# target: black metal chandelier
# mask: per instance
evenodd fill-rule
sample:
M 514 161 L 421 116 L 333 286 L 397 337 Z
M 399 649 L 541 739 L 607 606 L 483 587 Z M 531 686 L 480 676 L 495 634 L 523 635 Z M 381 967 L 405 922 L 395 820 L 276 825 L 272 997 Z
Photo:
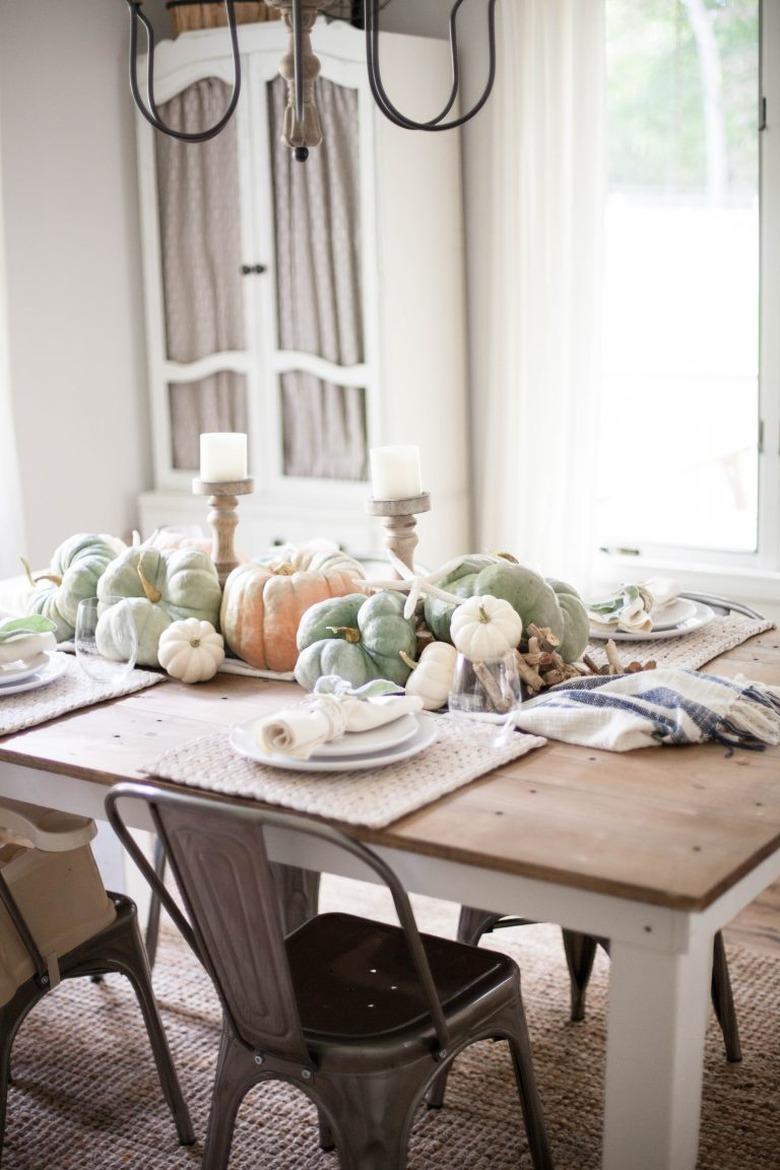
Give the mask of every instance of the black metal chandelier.
M 332 8 L 333 0 L 267 0 L 270 5 L 280 10 L 290 34 L 290 47 L 280 64 L 280 72 L 288 84 L 288 101 L 282 138 L 302 162 L 322 140 L 322 131 L 316 103 L 316 81 L 320 71 L 320 63 L 312 47 L 311 32 L 319 14 Z M 489 57 L 488 77 L 480 96 L 467 112 L 450 118 L 460 93 L 461 68 L 457 26 L 458 16 L 465 0 L 454 0 L 449 19 L 449 34 L 452 68 L 452 86 L 445 105 L 437 117 L 424 121 L 417 121 L 404 115 L 392 102 L 383 83 L 380 61 L 380 0 L 359 0 L 352 8 L 362 9 L 362 23 L 365 29 L 368 77 L 371 90 L 378 107 L 391 122 L 403 129 L 432 132 L 450 130 L 464 125 L 484 107 L 492 91 L 496 72 L 496 44 L 495 11 L 497 0 L 488 0 L 487 12 Z M 236 108 L 241 90 L 241 66 L 234 0 L 224 0 L 233 60 L 233 84 L 231 96 L 225 111 L 216 123 L 204 131 L 189 134 L 165 124 L 156 103 L 154 89 L 154 61 L 155 39 L 153 28 L 142 9 L 143 0 L 127 0 L 131 16 L 130 60 L 130 83 L 133 99 L 145 119 L 159 132 L 184 142 L 195 143 L 204 142 L 218 135 L 228 123 Z M 139 27 L 143 27 L 147 43 L 147 99 L 141 95 L 137 65 Z

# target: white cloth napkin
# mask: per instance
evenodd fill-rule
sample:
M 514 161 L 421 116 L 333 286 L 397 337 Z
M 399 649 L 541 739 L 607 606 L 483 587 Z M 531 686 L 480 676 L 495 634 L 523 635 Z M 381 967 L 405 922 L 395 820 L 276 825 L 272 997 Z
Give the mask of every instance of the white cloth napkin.
M 780 743 L 780 688 L 766 686 L 739 676 L 728 678 L 673 667 L 626 675 L 579 678 L 560 685 L 521 706 L 514 714 L 514 726 L 525 732 L 543 735 L 549 738 L 605 750 L 622 751 L 665 744 L 688 744 L 713 740 L 724 744 L 755 749 Z
M 265 753 L 286 755 L 298 759 L 308 759 L 322 744 L 338 738 L 345 733 L 363 732 L 393 722 L 405 714 L 419 712 L 424 704 L 418 696 L 402 695 L 385 695 L 369 698 L 359 698 L 348 695 L 312 694 L 302 705 L 285 709 L 259 720 L 254 729 L 258 744 Z
M 630 633 L 650 633 L 654 626 L 654 618 L 662 615 L 664 609 L 677 600 L 680 590 L 678 582 L 670 578 L 654 578 L 642 583 L 622 585 L 613 596 L 590 604 L 588 610 L 591 629 L 604 634 L 620 631 Z

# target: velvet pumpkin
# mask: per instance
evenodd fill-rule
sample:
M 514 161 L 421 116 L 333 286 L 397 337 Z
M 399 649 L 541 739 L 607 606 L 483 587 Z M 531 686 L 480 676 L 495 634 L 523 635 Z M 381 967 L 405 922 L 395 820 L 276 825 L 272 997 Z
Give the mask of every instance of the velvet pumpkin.
M 308 690 L 313 690 L 319 678 L 335 674 L 357 688 L 375 679 L 386 679 L 402 687 L 408 680 L 412 667 L 410 662 L 416 646 L 416 623 L 403 617 L 405 598 L 397 592 L 383 591 L 368 598 L 360 593 L 317 603 L 304 614 L 298 632 L 297 643 L 300 653 L 295 670 L 296 680 Z
M 78 606 L 81 600 L 96 596 L 98 583 L 106 568 L 126 547 L 123 541 L 110 535 L 81 533 L 68 538 L 54 552 L 47 572 L 34 580 L 34 588 L 27 605 L 28 613 L 42 615 L 55 623 L 55 636 L 58 642 L 68 641 L 74 636 Z
M 139 643 L 138 664 L 144 666 L 158 666 L 157 650 L 160 634 L 171 622 L 191 618 L 207 621 L 216 627 L 221 599 L 221 591 L 215 565 L 208 555 L 196 549 L 159 550 L 148 546 L 142 545 L 129 549 L 114 561 L 100 579 L 98 590 L 101 617 L 121 601 L 127 600 L 144 602 L 132 606 L 131 611 L 136 622 Z
M 293 672 L 298 656 L 296 635 L 302 616 L 311 606 L 328 599 L 354 593 L 358 582 L 366 576 L 359 562 L 341 552 L 297 550 L 285 547 L 280 558 L 255 561 L 236 567 L 225 582 L 221 612 L 221 630 L 227 644 L 234 654 L 257 669 L 279 672 Z
M 561 640 L 560 655 L 567 661 L 577 661 L 588 644 L 589 623 L 585 606 L 574 588 L 566 583 L 553 579 L 546 580 L 537 573 L 503 557 L 474 555 L 464 557 L 439 584 L 441 588 L 464 599 L 478 595 L 488 595 L 508 601 L 522 619 L 525 630 L 533 623 L 541 627 L 548 627 Z M 452 641 L 450 627 L 454 606 L 434 597 L 427 597 L 425 603 L 425 614 L 427 625 L 437 640 Z

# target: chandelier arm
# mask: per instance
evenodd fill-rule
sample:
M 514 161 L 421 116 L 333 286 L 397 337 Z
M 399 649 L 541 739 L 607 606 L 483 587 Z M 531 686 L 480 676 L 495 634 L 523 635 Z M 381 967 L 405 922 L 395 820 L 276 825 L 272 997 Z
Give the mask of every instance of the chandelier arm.
M 304 47 L 302 9 L 301 0 L 292 0 L 291 16 L 294 52 L 294 95 L 296 120 L 302 125 L 304 118 L 304 86 L 303 63 Z
M 420 122 L 406 117 L 392 102 L 383 85 L 379 57 L 379 14 L 378 0 L 365 0 L 366 16 L 366 41 L 369 84 L 376 103 L 388 119 L 396 125 L 404 129 L 425 131 L 445 131 L 460 127 L 477 115 L 488 101 L 495 82 L 497 53 L 496 44 L 495 17 L 496 0 L 489 0 L 488 15 L 489 59 L 489 74 L 484 90 L 472 108 L 466 113 L 447 122 L 443 120 L 454 104 L 459 84 L 459 76 L 456 19 L 462 0 L 457 0 L 450 15 L 450 40 L 453 57 L 453 73 L 457 80 L 454 93 L 444 111 L 434 119 Z
M 234 6 L 234 0 L 224 0 L 230 35 L 233 60 L 233 88 L 230 100 L 222 117 L 206 131 L 188 132 L 177 130 L 167 125 L 160 115 L 154 96 L 154 65 L 155 39 L 153 27 L 142 10 L 142 0 L 127 0 L 131 15 L 130 58 L 130 87 L 135 104 L 147 122 L 160 132 L 185 143 L 202 143 L 216 137 L 225 127 L 235 111 L 241 91 L 241 65 Z M 138 24 L 143 25 L 147 41 L 147 73 L 148 107 L 140 92 L 137 73 Z

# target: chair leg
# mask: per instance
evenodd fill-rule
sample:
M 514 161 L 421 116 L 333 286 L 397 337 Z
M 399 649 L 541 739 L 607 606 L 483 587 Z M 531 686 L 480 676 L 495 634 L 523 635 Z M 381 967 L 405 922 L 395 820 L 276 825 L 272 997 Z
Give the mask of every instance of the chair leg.
M 509 1042 L 515 1075 L 522 1106 L 523 1117 L 534 1170 L 552 1170 L 553 1166 L 544 1117 L 533 1065 L 530 1042 L 522 1001 L 519 996 L 513 1012 L 514 1022 L 509 1038 Z
M 330 1106 L 330 1112 L 337 1124 L 336 1142 L 341 1170 L 406 1170 L 409 1136 L 416 1109 L 431 1072 L 432 1062 L 427 1059 L 413 1066 L 367 1076 L 340 1076 L 329 1083 L 323 1079 L 318 1087 L 319 1097 Z M 215 1170 L 205 1166 L 203 1170 Z
M 722 1031 L 727 1060 L 733 1063 L 741 1061 L 742 1056 L 738 1025 L 724 943 L 722 933 L 718 932 L 715 936 L 714 943 L 711 991 L 713 1006 Z
M 173 1117 L 181 1145 L 192 1145 L 195 1137 L 186 1103 L 183 1096 L 152 987 L 151 973 L 139 929 L 134 905 L 122 897 L 112 894 L 120 915 L 114 925 L 80 948 L 73 970 L 69 974 L 91 973 L 95 967 L 105 972 L 115 970 L 127 977 L 132 986 L 142 1012 L 164 1096 Z
M 145 937 L 145 944 L 150 968 L 154 967 L 158 948 L 161 913 L 161 902 L 159 896 L 152 890 Z M 164 882 L 166 869 L 166 855 L 163 843 L 158 836 L 154 843 L 153 863 L 154 871 L 160 880 Z
M 590 936 L 563 928 L 562 933 L 563 943 L 570 976 L 570 989 L 571 999 L 570 1018 L 573 1022 L 584 1020 L 586 993 L 592 970 L 597 944 L 596 940 Z
M 15 1032 L 4 1012 L 0 1008 L 0 1162 L 2 1158 L 2 1152 L 5 1128 L 8 1089 L 11 1079 L 11 1068 L 10 1063 L 11 1049 Z
M 284 933 L 289 934 L 317 914 L 321 873 L 279 863 L 271 863 Z
M 257 1080 L 256 1071 L 249 1062 L 250 1054 L 234 1039 L 223 1024 L 222 1036 L 208 1123 L 202 1166 L 202 1170 L 227 1170 L 237 1114 L 244 1097 L 249 1089 Z
M 477 946 L 483 934 L 492 929 L 501 918 L 500 914 L 466 906 L 461 906 L 457 935 L 458 941 Z
M 326 1152 L 331 1152 L 336 1148 L 336 1144 L 333 1131 L 327 1119 L 321 1110 L 319 1113 L 319 1144 L 321 1149 Z

